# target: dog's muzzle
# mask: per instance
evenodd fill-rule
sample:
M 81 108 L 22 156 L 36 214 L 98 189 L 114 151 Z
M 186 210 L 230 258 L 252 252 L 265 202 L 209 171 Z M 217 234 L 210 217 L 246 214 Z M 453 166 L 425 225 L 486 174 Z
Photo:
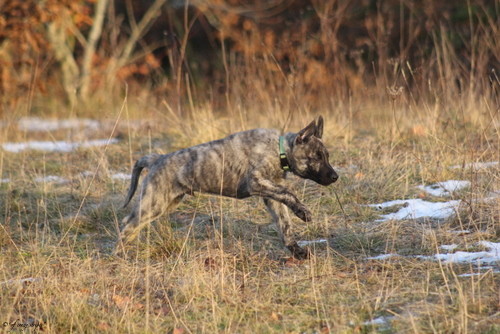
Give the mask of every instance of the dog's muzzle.
M 317 181 L 322 185 L 327 186 L 337 181 L 338 179 L 338 175 L 333 168 L 330 167 L 322 173 L 321 174 L 320 179 Z

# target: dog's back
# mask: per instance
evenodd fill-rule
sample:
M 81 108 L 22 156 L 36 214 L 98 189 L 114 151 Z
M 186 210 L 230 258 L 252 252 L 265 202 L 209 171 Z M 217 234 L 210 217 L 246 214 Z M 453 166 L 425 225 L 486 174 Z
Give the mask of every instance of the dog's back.
M 134 165 L 130 187 L 124 207 L 129 203 L 137 188 L 138 179 L 143 168 L 148 168 L 153 179 L 149 181 L 157 184 L 161 182 L 155 182 L 154 178 L 162 178 L 164 173 L 155 172 L 164 169 L 170 174 L 170 180 L 190 193 L 197 192 L 203 192 L 231 197 L 242 198 L 251 196 L 246 188 L 247 175 L 250 170 L 257 169 L 265 171 L 265 177 L 271 178 L 275 173 L 278 178 L 283 172 L 276 168 L 275 160 L 277 155 L 277 139 L 280 132 L 270 129 L 254 129 L 233 134 L 225 138 L 201 144 L 164 155 L 152 154 L 139 159 Z M 276 154 L 269 155 L 270 151 L 276 151 Z
M 178 179 L 183 181 L 183 185 L 185 185 L 194 191 L 198 191 L 232 197 L 241 198 L 250 196 L 246 184 L 250 173 L 257 170 L 261 171 L 267 179 L 275 179 L 283 174 L 276 164 L 279 132 L 275 130 L 265 129 L 256 129 L 233 134 L 223 139 L 196 146 L 186 150 L 186 163 L 177 173 Z

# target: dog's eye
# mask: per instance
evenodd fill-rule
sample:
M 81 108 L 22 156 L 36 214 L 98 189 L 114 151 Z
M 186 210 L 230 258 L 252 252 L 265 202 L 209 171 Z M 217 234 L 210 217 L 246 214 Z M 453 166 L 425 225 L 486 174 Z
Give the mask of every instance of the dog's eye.
M 311 160 L 315 160 L 317 161 L 322 160 L 322 154 L 318 152 L 318 153 L 315 154 L 310 157 Z

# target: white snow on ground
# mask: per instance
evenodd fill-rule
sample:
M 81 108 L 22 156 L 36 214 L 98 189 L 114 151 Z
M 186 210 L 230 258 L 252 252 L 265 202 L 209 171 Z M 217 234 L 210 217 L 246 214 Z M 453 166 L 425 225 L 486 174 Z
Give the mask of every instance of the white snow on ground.
M 465 169 L 469 169 L 471 168 L 476 170 L 488 168 L 500 165 L 500 162 L 498 161 L 492 161 L 490 162 L 480 162 L 468 163 L 462 166 L 463 165 L 455 165 L 450 167 L 450 168 L 455 169 L 459 169 L 463 167 Z
M 464 234 L 469 234 L 472 232 L 469 230 L 452 230 L 448 231 L 449 233 L 461 235 Z
M 464 263 L 481 264 L 485 263 L 490 264 L 500 262 L 500 243 L 495 243 L 486 241 L 482 241 L 477 244 L 484 247 L 488 249 L 488 251 L 470 252 L 460 251 L 453 253 L 440 254 L 436 254 L 433 256 L 425 257 L 427 256 L 421 256 L 418 258 L 427 259 L 433 259 L 441 261 L 445 263 Z
M 495 274 L 500 273 L 499 267 L 494 267 L 494 265 L 500 265 L 500 243 L 485 241 L 481 241 L 476 244 L 476 246 L 481 246 L 487 249 L 486 251 L 471 252 L 459 251 L 452 253 L 440 253 L 429 256 L 420 255 L 414 256 L 419 259 L 440 261 L 444 263 L 473 264 L 472 265 L 477 265 L 479 270 L 491 270 L 491 272 Z M 397 254 L 382 254 L 378 256 L 365 258 L 368 260 L 385 260 L 392 257 L 401 256 Z M 450 245 L 441 245 L 439 248 L 449 251 L 455 250 L 458 246 L 454 244 Z M 458 275 L 461 277 L 468 277 L 482 274 L 485 272 L 478 272 L 476 273 L 469 273 Z M 484 266 L 485 263 L 488 266 Z
M 39 177 L 35 178 L 35 182 L 42 183 L 54 183 L 61 184 L 68 183 L 69 181 L 59 176 L 51 175 L 47 175 L 49 176 Z
M 440 196 L 438 197 L 449 196 L 453 192 L 461 190 L 470 187 L 471 184 L 470 181 L 448 180 L 449 181 L 439 182 L 431 185 L 425 186 L 421 185 L 417 188 L 421 189 L 434 196 Z
M 455 244 L 450 244 L 452 245 L 443 245 L 439 246 L 439 248 L 447 251 L 451 251 L 457 248 L 459 246 Z
M 18 122 L 18 128 L 22 130 L 29 131 L 52 131 L 62 129 L 78 128 L 85 127 L 95 129 L 99 128 L 100 124 L 98 121 L 89 119 L 44 119 L 36 117 L 22 117 Z
M 55 151 L 68 152 L 73 150 L 74 146 L 70 143 L 62 141 L 51 142 L 45 141 L 29 141 L 31 142 L 8 143 L 3 143 L 2 145 L 3 149 L 10 152 L 17 153 L 22 151 L 31 149 L 41 151 Z
M 0 183 L 9 183 L 10 181 L 10 179 L 8 178 L 2 178 L 1 180 L 0 178 Z
M 91 140 L 83 142 L 54 141 L 35 141 L 12 143 L 13 142 L 3 143 L 2 146 L 4 150 L 9 152 L 18 153 L 27 150 L 33 150 L 49 152 L 70 152 L 78 148 L 85 148 L 103 146 L 115 143 L 119 140 L 115 139 L 98 139 L 96 140 Z
M 483 198 L 482 201 L 485 202 L 497 200 L 500 196 L 500 190 L 494 190 L 496 191 L 489 192 L 486 197 Z
M 367 326 L 371 325 L 372 326 L 389 325 L 392 320 L 395 317 L 389 316 L 381 316 L 365 322 L 362 324 Z
M 395 200 L 377 204 L 370 204 L 369 206 L 378 208 L 379 209 L 396 206 L 403 206 L 396 212 L 382 215 L 382 219 L 376 220 L 379 222 L 393 219 L 398 220 L 406 219 L 410 218 L 415 219 L 425 217 L 429 217 L 437 219 L 444 219 L 449 217 L 455 213 L 460 203 L 459 199 L 446 202 L 431 202 L 420 199 L 409 199 L 407 200 Z
M 377 204 L 369 204 L 368 206 L 380 209 L 391 207 L 402 206 L 397 212 L 382 215 L 381 219 L 375 221 L 378 222 L 394 219 L 396 220 L 427 217 L 438 219 L 445 219 L 453 215 L 458 208 L 461 202 L 460 200 L 453 200 L 445 202 L 431 202 L 420 199 L 409 199 L 405 200 L 395 200 Z M 421 189 L 434 196 L 442 197 L 451 195 L 452 192 L 467 188 L 471 185 L 470 181 L 450 180 L 441 182 L 426 186 L 417 186 Z M 493 191 L 482 201 L 496 200 L 500 195 L 500 191 Z
M 396 254 L 393 254 L 389 253 L 391 254 L 383 254 L 376 256 L 372 257 L 368 257 L 365 259 L 370 260 L 385 260 L 392 257 L 396 257 L 400 255 Z
M 34 277 L 36 278 L 30 277 L 29 278 L 13 279 L 11 279 L 6 281 L 0 282 L 0 286 L 7 285 L 14 285 L 21 284 L 19 285 L 34 283 L 43 281 L 42 280 L 42 278 Z
M 131 175 L 129 174 L 118 172 L 119 173 L 112 174 L 111 177 L 112 179 L 119 180 L 129 180 L 131 179 Z
M 310 240 L 298 241 L 297 244 L 301 247 L 314 244 L 323 243 L 327 243 L 327 239 L 318 239 L 316 240 Z
M 488 271 L 484 272 L 482 272 L 466 273 L 458 275 L 460 277 L 467 277 L 483 275 L 486 273 L 488 273 Z M 493 270 L 492 271 L 492 267 L 487 267 L 486 265 L 485 267 L 481 267 L 482 270 L 491 270 L 492 273 L 495 274 L 496 274 L 500 273 L 500 270 Z
M 79 174 L 83 177 L 90 177 L 94 176 L 94 172 L 90 171 L 84 171 Z

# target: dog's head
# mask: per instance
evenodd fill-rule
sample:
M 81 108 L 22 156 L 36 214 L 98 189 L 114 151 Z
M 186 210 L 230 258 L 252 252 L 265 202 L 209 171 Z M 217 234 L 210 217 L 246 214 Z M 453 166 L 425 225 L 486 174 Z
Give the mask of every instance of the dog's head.
M 313 121 L 308 125 L 297 133 L 291 148 L 291 153 L 288 158 L 293 171 L 297 175 L 303 178 L 312 180 L 322 185 L 329 185 L 338 179 L 338 175 L 329 163 L 329 154 L 321 139 L 323 132 L 323 119 L 320 115 L 317 120 Z

